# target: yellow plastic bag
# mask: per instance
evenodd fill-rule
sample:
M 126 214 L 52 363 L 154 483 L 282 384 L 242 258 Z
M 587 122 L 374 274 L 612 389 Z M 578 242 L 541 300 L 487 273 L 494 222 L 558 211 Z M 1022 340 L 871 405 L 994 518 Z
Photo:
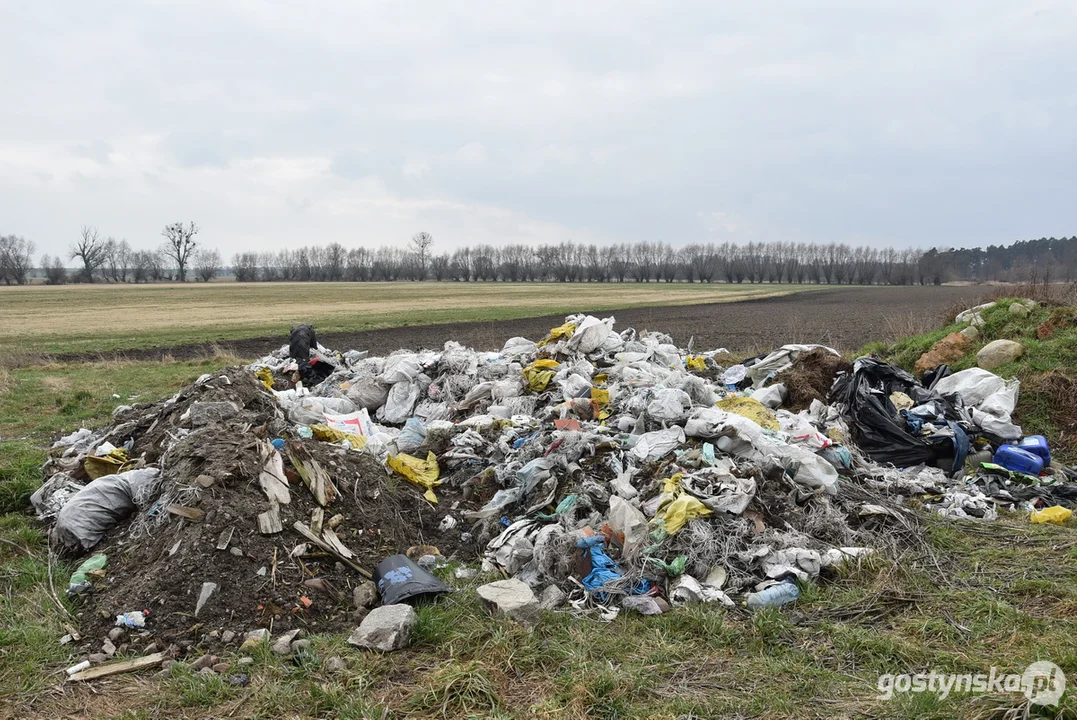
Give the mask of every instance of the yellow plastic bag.
M 559 367 L 559 363 L 550 359 L 540 359 L 522 369 L 522 374 L 528 386 L 528 389 L 533 392 L 540 392 L 544 391 L 556 373 L 554 369 Z
M 268 367 L 263 367 L 254 372 L 254 375 L 261 381 L 267 390 L 273 390 L 273 384 L 274 382 L 272 372 Z
M 609 404 L 610 398 L 609 389 L 596 388 L 592 387 L 590 391 L 590 396 L 592 401 L 601 408 Z
M 576 328 L 575 324 L 570 322 L 551 329 L 548 336 L 544 339 L 535 344 L 539 347 L 541 347 L 558 340 L 571 338 Z
M 1073 515 L 1072 511 L 1061 506 L 1056 505 L 1039 511 L 1033 512 L 1030 517 L 1031 524 L 1044 524 L 1048 523 L 1061 525 Z
M 352 449 L 360 451 L 364 449 L 367 442 L 367 438 L 361 435 L 346 432 L 321 424 L 316 424 L 311 426 L 312 436 L 320 441 L 335 443 L 347 440 Z
M 780 431 L 780 425 L 775 414 L 758 401 L 751 398 L 741 397 L 729 397 L 717 402 L 716 406 L 721 409 L 748 418 L 765 429 L 776 431 Z
M 434 452 L 429 452 L 425 460 L 403 453 L 388 457 L 387 465 L 398 474 L 421 488 L 425 488 L 424 498 L 436 505 L 438 501 L 433 488 L 441 484 L 438 480 L 440 469 Z
M 712 511 L 696 498 L 684 492 L 681 483 L 683 473 L 678 473 L 662 481 L 662 493 L 672 497 L 661 505 L 654 519 L 663 521 L 666 532 L 671 535 L 679 531 L 688 521 L 698 518 L 708 517 L 712 516 Z
M 120 473 L 129 460 L 128 451 L 123 448 L 116 448 L 104 456 L 95 456 L 87 457 L 84 462 L 84 469 L 87 475 L 93 480 L 110 475 Z
M 685 361 L 685 366 L 689 371 L 702 372 L 706 370 L 706 362 L 704 356 L 686 356 Z

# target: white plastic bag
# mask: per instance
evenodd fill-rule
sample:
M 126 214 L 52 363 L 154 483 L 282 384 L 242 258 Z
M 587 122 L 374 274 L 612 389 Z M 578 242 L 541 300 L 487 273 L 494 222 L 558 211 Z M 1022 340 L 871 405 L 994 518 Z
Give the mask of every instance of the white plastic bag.
M 417 383 L 405 380 L 395 383 L 390 390 L 385 404 L 376 413 L 377 418 L 383 422 L 391 424 L 402 424 L 411 416 L 420 394 L 420 388 Z

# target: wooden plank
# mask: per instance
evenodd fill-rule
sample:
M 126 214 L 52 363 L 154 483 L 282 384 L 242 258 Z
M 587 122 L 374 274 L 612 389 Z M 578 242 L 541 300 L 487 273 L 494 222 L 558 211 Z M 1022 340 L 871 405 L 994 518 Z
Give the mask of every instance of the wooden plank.
M 258 515 L 257 521 L 259 532 L 264 535 L 273 534 L 282 532 L 283 527 L 278 508 L 275 506 L 269 510 Z
M 295 521 L 292 527 L 306 539 L 323 550 L 336 557 L 344 563 L 361 574 L 368 579 L 372 578 L 370 572 L 361 567 L 351 559 L 344 556 L 320 538 L 316 536 L 311 532 L 310 528 L 300 521 Z
M 259 484 L 269 500 L 281 504 L 290 504 L 290 496 L 288 481 L 283 468 L 283 460 L 279 452 L 268 442 L 263 443 L 262 451 L 265 462 L 259 477 Z
M 324 509 L 320 507 L 312 509 L 312 516 L 310 526 L 312 532 L 316 535 L 322 535 L 322 532 L 324 520 Z
M 204 518 L 205 512 L 200 509 L 173 504 L 167 507 L 167 511 L 171 514 L 196 522 L 200 521 Z
M 319 462 L 309 457 L 303 457 L 298 450 L 294 451 L 289 447 L 289 458 L 297 473 L 311 492 L 318 504 L 324 507 L 329 504 L 335 499 L 337 491 L 328 474 Z
M 227 550 L 234 532 L 234 525 L 221 532 L 216 545 L 216 550 Z
M 323 531 L 322 536 L 323 540 L 332 547 L 340 554 L 350 559 L 355 557 L 354 553 L 343 544 L 333 530 L 326 527 Z
M 89 668 L 69 676 L 68 681 L 86 681 L 123 673 L 131 672 L 160 665 L 169 656 L 164 652 L 158 652 L 131 660 L 112 663 Z

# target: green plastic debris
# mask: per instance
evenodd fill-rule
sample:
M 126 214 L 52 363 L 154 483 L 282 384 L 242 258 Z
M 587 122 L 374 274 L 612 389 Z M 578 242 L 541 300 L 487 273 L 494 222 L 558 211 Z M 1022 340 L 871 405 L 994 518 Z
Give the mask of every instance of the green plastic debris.
M 679 576 L 684 574 L 686 566 L 686 556 L 682 555 L 677 557 L 672 561 L 668 563 L 658 558 L 650 557 L 646 558 L 656 566 L 665 572 L 668 576 L 673 577 Z
M 104 569 L 107 564 L 107 555 L 100 553 L 92 556 L 83 562 L 72 574 L 67 592 L 70 597 L 91 588 L 90 572 Z

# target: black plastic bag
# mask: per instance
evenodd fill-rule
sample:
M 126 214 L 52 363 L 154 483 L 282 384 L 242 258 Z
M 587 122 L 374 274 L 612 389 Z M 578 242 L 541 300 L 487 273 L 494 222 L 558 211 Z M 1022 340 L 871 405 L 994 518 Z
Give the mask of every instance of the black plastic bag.
M 968 447 L 968 439 L 961 424 L 965 419 L 952 402 L 925 388 L 910 374 L 901 369 L 865 356 L 855 361 L 852 372 L 837 378 L 831 390 L 831 403 L 836 405 L 848 423 L 858 447 L 874 461 L 904 467 L 926 464 L 935 465 L 940 458 L 953 458 L 955 470 L 963 464 Z M 889 398 L 895 392 L 901 392 L 909 396 L 917 406 L 933 401 L 957 437 L 939 433 L 925 437 L 909 433 L 905 422 Z
M 383 604 L 393 604 L 420 597 L 429 597 L 446 592 L 450 592 L 454 589 L 443 583 L 418 565 L 405 555 L 398 554 L 389 557 L 379 563 L 374 570 L 373 579 L 376 584 Z

